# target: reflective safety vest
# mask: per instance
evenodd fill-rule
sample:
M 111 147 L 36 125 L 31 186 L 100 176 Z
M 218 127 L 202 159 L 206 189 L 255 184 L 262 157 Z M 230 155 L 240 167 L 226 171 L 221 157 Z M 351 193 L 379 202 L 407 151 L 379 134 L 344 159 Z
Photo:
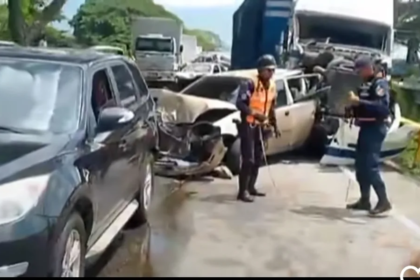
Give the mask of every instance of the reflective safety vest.
M 251 95 L 249 103 L 249 107 L 253 112 L 257 112 L 264 115 L 268 118 L 269 113 L 273 102 L 277 95 L 275 84 L 273 80 L 270 80 L 268 89 L 267 90 L 257 76 L 251 80 L 253 80 L 254 87 L 254 91 Z M 252 115 L 248 115 L 246 119 L 248 123 L 255 124 L 260 123 Z

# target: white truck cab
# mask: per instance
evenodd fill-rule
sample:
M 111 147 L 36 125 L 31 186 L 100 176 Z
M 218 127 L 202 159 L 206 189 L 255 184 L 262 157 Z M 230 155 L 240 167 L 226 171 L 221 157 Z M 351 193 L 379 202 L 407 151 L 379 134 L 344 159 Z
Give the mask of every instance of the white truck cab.
M 175 80 L 175 72 L 179 69 L 175 39 L 172 37 L 163 36 L 160 34 L 149 34 L 147 35 L 143 35 L 137 36 L 135 43 L 135 54 L 136 60 L 140 67 L 140 69 L 144 69 L 144 75 L 146 76 L 146 80 L 151 80 L 158 79 L 164 82 L 171 82 Z
M 375 59 L 381 60 L 383 65 L 390 69 L 392 63 L 391 56 L 392 48 L 394 41 L 394 9 L 393 0 L 307 0 L 297 0 L 295 5 L 291 38 L 292 49 L 303 49 L 311 51 L 320 51 L 327 45 L 332 45 L 338 54 L 343 56 L 363 54 L 372 56 Z

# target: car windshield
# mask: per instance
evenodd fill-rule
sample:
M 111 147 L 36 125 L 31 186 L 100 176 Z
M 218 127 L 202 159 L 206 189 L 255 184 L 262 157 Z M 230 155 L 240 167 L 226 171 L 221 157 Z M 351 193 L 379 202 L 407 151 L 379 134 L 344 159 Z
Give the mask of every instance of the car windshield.
M 206 73 L 210 73 L 212 69 L 212 66 L 208 64 L 193 64 L 186 66 L 183 70 L 183 72 L 193 72 Z
M 209 76 L 201 79 L 184 89 L 181 93 L 188 95 L 220 100 L 227 101 L 235 104 L 240 85 L 245 79 L 237 77 L 213 76 Z
M 64 65 L 57 63 L 24 60 L 10 61 L 7 60 L 0 63 L 0 97 L 2 101 L 0 103 L 0 128 L 20 131 L 23 133 L 53 133 L 58 134 L 72 131 L 77 127 L 79 113 L 81 82 L 82 71 L 80 67 Z

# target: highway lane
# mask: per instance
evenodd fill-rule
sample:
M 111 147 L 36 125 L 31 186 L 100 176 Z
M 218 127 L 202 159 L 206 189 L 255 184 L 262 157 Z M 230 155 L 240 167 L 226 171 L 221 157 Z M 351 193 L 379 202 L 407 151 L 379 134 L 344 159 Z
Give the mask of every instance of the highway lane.
M 385 219 L 373 219 L 362 213 L 353 213 L 344 209 L 346 194 L 349 187 L 348 202 L 358 197 L 357 185 L 351 179 L 352 169 L 347 172 L 335 167 L 321 168 L 316 162 L 297 160 L 287 160 L 270 167 L 276 186 L 272 185 L 267 167 L 263 167 L 258 185 L 268 193 L 268 197 L 258 199 L 253 205 L 235 202 L 236 180 L 222 180 L 191 182 L 174 192 L 176 186 L 172 184 L 165 199 L 152 212 L 149 227 L 127 229 L 113 247 L 107 260 L 95 275 L 120 277 L 137 276 L 169 276 L 188 277 L 213 276 L 217 277 L 244 276 L 398 276 L 413 252 L 420 248 L 420 216 L 417 203 L 420 193 L 417 183 L 391 170 L 384 171 L 384 177 L 397 210 Z

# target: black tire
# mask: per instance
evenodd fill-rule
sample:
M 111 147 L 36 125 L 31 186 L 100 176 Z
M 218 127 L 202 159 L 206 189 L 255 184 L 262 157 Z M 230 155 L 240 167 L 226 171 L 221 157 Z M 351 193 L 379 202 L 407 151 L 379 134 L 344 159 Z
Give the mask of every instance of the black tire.
M 229 168 L 233 175 L 238 175 L 240 171 L 241 163 L 241 162 L 240 139 L 238 137 L 232 144 L 229 148 L 226 154 L 225 159 L 225 163 L 228 168 Z
M 139 207 L 133 215 L 131 219 L 131 223 L 135 225 L 141 225 L 145 224 L 148 220 L 148 213 L 150 206 L 153 202 L 154 192 L 154 181 L 155 183 L 154 174 L 154 160 L 152 155 L 150 155 L 148 161 L 147 159 L 147 164 L 150 169 L 146 166 L 144 169 L 142 176 L 142 180 L 139 185 L 140 185 L 139 190 L 137 197 L 139 203 Z M 147 198 L 145 196 L 145 188 L 147 183 L 146 178 L 148 172 L 150 172 L 151 179 L 150 180 L 150 196 L 149 207 L 146 207 L 146 202 Z
M 81 250 L 80 251 L 80 273 L 79 277 L 85 277 L 85 259 L 86 253 L 87 235 L 84 223 L 82 218 L 77 212 L 73 212 L 69 217 L 59 235 L 55 243 L 53 250 L 53 257 L 51 260 L 51 277 L 61 277 L 63 272 L 62 268 L 62 264 L 66 249 L 66 244 L 73 230 L 77 231 L 80 237 Z
M 304 150 L 307 155 L 313 157 L 321 157 L 324 155 L 328 142 L 328 138 L 327 136 L 328 134 L 325 128 L 319 125 L 315 125 L 312 129 L 311 133 L 304 146 Z

